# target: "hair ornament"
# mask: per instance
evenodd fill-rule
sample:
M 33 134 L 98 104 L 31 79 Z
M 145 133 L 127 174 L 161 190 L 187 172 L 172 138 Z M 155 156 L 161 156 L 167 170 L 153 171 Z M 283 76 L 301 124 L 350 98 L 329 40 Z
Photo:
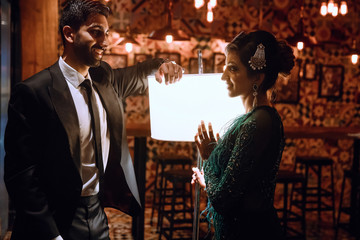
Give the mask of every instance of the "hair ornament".
M 249 62 L 250 66 L 253 70 L 260 70 L 266 67 L 265 50 L 265 46 L 261 43 L 257 45 L 257 48 L 254 55 L 252 56 L 248 62 Z

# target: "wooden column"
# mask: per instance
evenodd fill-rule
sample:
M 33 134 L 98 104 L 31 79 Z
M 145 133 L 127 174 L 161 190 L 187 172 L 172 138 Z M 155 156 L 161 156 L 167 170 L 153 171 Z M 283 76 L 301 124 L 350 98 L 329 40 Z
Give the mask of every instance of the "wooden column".
M 54 63 L 58 57 L 58 34 L 58 0 L 19 0 L 20 4 L 21 28 L 22 65 L 22 81 Z

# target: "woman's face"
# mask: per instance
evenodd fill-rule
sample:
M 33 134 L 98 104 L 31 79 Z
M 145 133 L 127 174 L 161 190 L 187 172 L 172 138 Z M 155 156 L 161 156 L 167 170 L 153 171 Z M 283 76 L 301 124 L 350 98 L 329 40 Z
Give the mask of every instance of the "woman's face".
M 228 92 L 230 97 L 242 96 L 243 97 L 253 93 L 252 87 L 254 82 L 249 79 L 247 73 L 247 69 L 243 64 L 235 51 L 229 51 L 226 57 L 226 68 L 222 76 L 222 80 L 226 81 Z

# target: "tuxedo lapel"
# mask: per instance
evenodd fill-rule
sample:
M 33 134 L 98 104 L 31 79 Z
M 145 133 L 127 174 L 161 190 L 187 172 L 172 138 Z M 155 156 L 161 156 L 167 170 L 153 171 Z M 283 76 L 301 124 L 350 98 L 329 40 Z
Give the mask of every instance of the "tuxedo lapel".
M 132 161 L 128 147 L 125 126 L 123 112 L 124 112 L 122 103 L 112 86 L 110 86 L 110 82 L 108 78 L 110 77 L 108 72 L 99 72 L 101 68 L 96 69 L 90 69 L 91 76 L 93 80 L 93 83 L 98 92 L 101 99 L 104 107 L 107 113 L 108 125 L 111 132 L 110 135 L 113 135 L 115 142 L 111 142 L 110 148 L 116 148 L 116 146 L 120 146 L 121 158 L 111 159 L 109 157 L 109 161 L 119 160 L 123 170 L 126 182 L 132 194 L 135 198 L 141 207 L 135 173 Z M 114 155 L 110 153 L 110 157 Z M 108 166 L 110 165 L 108 161 Z M 105 173 L 106 175 L 106 168 Z
M 97 91 L 101 99 L 103 106 L 107 113 L 107 119 L 110 123 L 108 125 L 111 130 L 111 134 L 112 134 L 116 142 L 121 142 L 122 138 L 121 137 L 123 129 L 123 125 L 122 106 L 119 102 L 118 98 L 115 92 L 112 87 L 113 86 L 108 86 L 109 82 L 105 80 L 97 81 L 92 74 L 93 84 Z
M 75 106 L 69 89 L 65 79 L 60 69 L 58 62 L 57 61 L 54 65 L 49 68 L 50 73 L 53 81 L 53 85 L 49 87 L 49 92 L 55 109 L 60 120 L 64 127 L 67 134 L 70 147 L 70 151 L 75 164 L 80 173 L 80 143 L 79 136 L 80 132 L 78 119 Z

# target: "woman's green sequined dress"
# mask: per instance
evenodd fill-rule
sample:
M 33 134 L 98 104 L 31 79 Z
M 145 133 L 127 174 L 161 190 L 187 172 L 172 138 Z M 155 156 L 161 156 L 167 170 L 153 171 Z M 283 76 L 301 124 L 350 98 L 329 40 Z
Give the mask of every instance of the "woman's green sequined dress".
M 209 202 L 208 209 L 208 216 L 213 222 L 215 230 L 214 240 L 224 239 L 228 240 L 255 239 L 282 239 L 282 231 L 273 203 L 276 179 L 284 145 L 284 139 L 283 126 L 280 117 L 275 109 L 267 106 L 260 106 L 235 120 L 218 144 L 204 165 L 206 188 Z

